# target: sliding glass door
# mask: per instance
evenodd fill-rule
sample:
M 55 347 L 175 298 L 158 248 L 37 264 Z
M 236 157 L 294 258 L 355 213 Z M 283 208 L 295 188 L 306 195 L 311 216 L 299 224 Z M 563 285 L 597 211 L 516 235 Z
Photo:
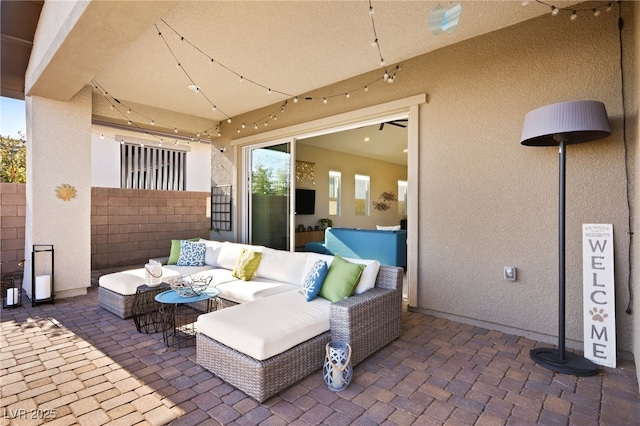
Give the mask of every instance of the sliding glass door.
M 248 149 L 247 167 L 248 175 L 248 192 L 249 215 L 248 219 L 250 244 L 262 245 L 276 249 L 290 250 L 291 212 L 291 168 L 292 158 L 290 142 L 253 148 Z

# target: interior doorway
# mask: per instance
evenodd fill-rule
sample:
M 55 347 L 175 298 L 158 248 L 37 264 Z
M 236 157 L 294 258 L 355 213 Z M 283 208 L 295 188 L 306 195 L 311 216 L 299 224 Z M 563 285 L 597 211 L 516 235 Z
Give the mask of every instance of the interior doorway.
M 248 151 L 259 145 L 264 146 L 290 142 L 290 178 L 291 185 L 289 194 L 289 250 L 295 250 L 295 218 L 294 214 L 295 192 L 295 162 L 297 158 L 297 147 L 303 145 L 298 142 L 324 135 L 337 134 L 368 126 L 377 126 L 379 130 L 383 122 L 382 130 L 388 127 L 400 127 L 388 123 L 392 121 L 406 119 L 406 160 L 407 187 L 405 204 L 406 208 L 407 247 L 406 292 L 410 306 L 414 306 L 417 301 L 417 276 L 419 255 L 418 238 L 419 148 L 419 122 L 420 106 L 426 103 L 426 94 L 421 94 L 366 108 L 245 137 L 231 142 L 240 149 L 241 157 L 239 186 L 244 196 L 239 198 L 238 212 L 239 222 L 243 224 L 239 231 L 238 240 L 251 243 L 251 228 L 252 224 L 250 202 L 248 194 L 248 175 L 250 168 Z M 319 190 L 322 185 L 315 184 Z M 309 222 L 315 220 L 310 217 Z

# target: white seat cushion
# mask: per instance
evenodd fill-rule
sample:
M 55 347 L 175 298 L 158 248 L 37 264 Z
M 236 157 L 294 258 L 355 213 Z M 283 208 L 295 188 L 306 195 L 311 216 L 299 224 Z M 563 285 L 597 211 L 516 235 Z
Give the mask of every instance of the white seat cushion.
M 231 271 L 228 271 L 229 280 L 215 285 L 220 292 L 220 297 L 238 303 L 245 303 L 283 293 L 292 291 L 296 292 L 300 290 L 300 286 L 261 278 L 255 277 L 248 281 L 239 280 L 231 276 Z
M 330 329 L 330 302 L 322 298 L 317 298 L 309 303 L 297 290 L 272 296 L 199 316 L 195 326 L 198 331 L 223 344 L 258 360 L 264 360 L 281 353 Z
M 135 295 L 137 287 L 146 283 L 146 272 L 145 268 L 140 268 L 113 273 L 101 276 L 99 279 L 99 286 L 119 294 L 126 295 Z M 162 281 L 167 282 L 180 276 L 180 274 L 174 270 L 169 269 L 163 265 L 162 270 Z

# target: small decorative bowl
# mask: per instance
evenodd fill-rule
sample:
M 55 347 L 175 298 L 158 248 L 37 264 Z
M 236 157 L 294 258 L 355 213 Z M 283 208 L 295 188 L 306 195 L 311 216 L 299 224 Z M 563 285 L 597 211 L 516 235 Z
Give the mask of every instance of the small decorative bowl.
M 209 285 L 212 279 L 212 276 L 185 276 L 177 279 L 171 283 L 171 287 L 180 297 L 192 297 L 200 295 Z

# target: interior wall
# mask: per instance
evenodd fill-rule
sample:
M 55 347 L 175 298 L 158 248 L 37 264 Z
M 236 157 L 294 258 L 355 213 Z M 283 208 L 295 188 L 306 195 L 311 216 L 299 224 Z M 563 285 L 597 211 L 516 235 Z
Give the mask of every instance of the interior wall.
M 377 225 L 397 225 L 407 216 L 398 214 L 397 202 L 391 202 L 391 208 L 386 211 L 376 210 L 371 204 L 369 216 L 355 216 L 355 174 L 370 175 L 370 193 L 371 201 L 375 201 L 382 192 L 392 192 L 398 194 L 398 180 L 407 180 L 407 166 L 372 159 L 298 143 L 296 147 L 296 160 L 315 163 L 315 177 L 316 203 L 314 215 L 300 215 L 296 217 L 296 227 L 302 223 L 305 227 L 318 225 L 318 219 L 329 217 L 332 221 L 334 227 L 347 227 L 369 229 L 375 229 Z M 329 216 L 328 212 L 329 182 L 329 170 L 341 172 L 341 182 L 342 186 L 341 197 L 342 208 L 340 216 Z
M 403 62 L 394 84 L 372 87 L 365 93 L 325 105 L 303 103 L 279 116 L 277 127 L 286 127 L 420 93 L 428 93 L 428 103 L 420 107 L 419 123 L 419 245 L 417 310 L 511 331 L 555 343 L 558 325 L 557 268 L 557 228 L 558 160 L 557 149 L 524 147 L 519 142 L 524 117 L 528 111 L 552 103 L 570 100 L 591 99 L 602 101 L 608 109 L 613 135 L 600 141 L 569 147 L 567 170 L 567 346 L 579 348 L 583 330 L 581 235 L 581 223 L 610 223 L 614 225 L 618 348 L 624 351 L 632 350 L 632 318 L 624 313 L 629 297 L 627 286 L 628 262 L 627 208 L 620 89 L 617 10 L 596 17 L 584 13 L 574 22 L 547 15 Z M 309 96 L 345 91 L 371 80 L 378 73 L 371 73 L 311 92 Z M 517 266 L 517 282 L 503 281 L 503 266 Z M 250 123 L 269 111 L 268 107 L 237 118 Z M 222 135 L 232 135 L 235 129 L 222 125 Z M 629 2 L 623 2 L 625 14 L 637 6 Z M 632 44 L 628 32 L 624 44 Z

